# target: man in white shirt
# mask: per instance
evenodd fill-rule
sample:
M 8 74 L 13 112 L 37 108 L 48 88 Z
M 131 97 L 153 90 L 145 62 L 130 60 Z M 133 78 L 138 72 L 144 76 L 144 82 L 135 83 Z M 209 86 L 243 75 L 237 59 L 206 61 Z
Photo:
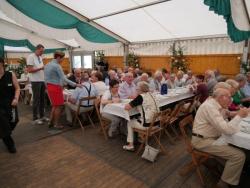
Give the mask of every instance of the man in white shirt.
M 234 118 L 230 121 L 224 120 L 223 112 L 227 109 L 231 102 L 231 94 L 229 89 L 221 88 L 216 88 L 213 93 L 212 97 L 207 99 L 199 108 L 195 117 L 192 133 L 192 145 L 197 149 L 211 154 L 219 157 L 226 160 L 225 167 L 221 179 L 217 185 L 219 187 L 227 187 L 227 184 L 232 185 L 238 185 L 240 177 L 245 160 L 245 156 L 244 152 L 237 148 L 227 145 L 220 145 L 215 142 L 222 134 L 231 135 L 239 131 L 239 124 L 243 118 L 247 116 L 249 111 L 246 107 L 239 110 Z
M 44 66 L 41 55 L 43 54 L 44 50 L 44 46 L 40 44 L 36 46 L 36 48 L 35 53 L 32 54 L 28 56 L 27 61 L 27 69 L 30 74 L 30 81 L 32 86 L 33 100 L 33 105 L 32 103 L 33 111 L 33 121 L 38 124 L 43 124 L 42 120 L 46 120 L 48 119 L 44 117 L 45 95 L 44 70 Z M 38 113 L 39 115 L 40 120 L 39 118 L 38 120 Z
M 119 95 L 121 99 L 132 99 L 136 97 L 137 95 L 136 86 L 133 81 L 134 80 L 133 73 L 129 72 L 125 74 L 125 81 L 120 85 L 119 90 Z

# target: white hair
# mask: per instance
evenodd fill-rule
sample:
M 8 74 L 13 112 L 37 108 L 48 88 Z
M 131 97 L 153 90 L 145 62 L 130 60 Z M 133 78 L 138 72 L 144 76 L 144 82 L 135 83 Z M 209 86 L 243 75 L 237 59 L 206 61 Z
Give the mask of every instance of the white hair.
M 154 73 L 154 77 L 157 77 L 162 76 L 162 71 L 158 70 Z
M 229 90 L 233 87 L 232 86 L 225 82 L 218 82 L 214 87 L 213 91 L 214 89 L 214 91 L 218 89 L 218 88 L 227 89 L 225 90 Z

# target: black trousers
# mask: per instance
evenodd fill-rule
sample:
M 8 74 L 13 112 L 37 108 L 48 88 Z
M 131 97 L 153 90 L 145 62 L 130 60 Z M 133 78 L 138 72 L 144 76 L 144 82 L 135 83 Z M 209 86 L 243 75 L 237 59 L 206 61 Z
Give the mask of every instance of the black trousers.
M 44 117 L 45 103 L 45 83 L 43 82 L 31 82 L 32 86 L 33 98 L 33 102 L 32 106 L 33 110 L 33 120 L 39 119 L 38 118 L 38 113 L 39 111 L 39 116 L 40 118 Z
M 15 147 L 15 145 L 14 141 L 11 136 L 10 134 L 9 136 L 7 136 L 3 138 L 2 139 L 4 143 L 8 149 L 11 148 Z

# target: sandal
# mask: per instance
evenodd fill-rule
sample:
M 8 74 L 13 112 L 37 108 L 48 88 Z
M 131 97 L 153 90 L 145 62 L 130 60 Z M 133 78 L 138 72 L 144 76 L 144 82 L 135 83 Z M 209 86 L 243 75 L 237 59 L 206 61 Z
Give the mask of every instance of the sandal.
M 56 129 L 60 130 L 64 128 L 64 126 L 60 125 L 54 125 L 53 128 Z
M 134 151 L 134 147 L 135 146 L 125 145 L 123 147 L 124 150 L 130 151 Z

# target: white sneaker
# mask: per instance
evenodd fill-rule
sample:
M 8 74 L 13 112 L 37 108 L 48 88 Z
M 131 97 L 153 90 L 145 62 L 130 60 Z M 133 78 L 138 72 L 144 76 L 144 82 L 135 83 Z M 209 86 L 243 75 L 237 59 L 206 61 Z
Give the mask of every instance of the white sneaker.
M 129 145 L 125 145 L 124 144 L 123 149 L 129 151 L 134 151 L 134 146 L 132 145 L 133 146 Z
M 42 125 L 43 123 L 44 122 L 39 119 L 38 119 L 34 121 L 35 124 Z
M 50 120 L 50 119 L 44 116 L 44 117 L 39 120 L 49 122 Z

